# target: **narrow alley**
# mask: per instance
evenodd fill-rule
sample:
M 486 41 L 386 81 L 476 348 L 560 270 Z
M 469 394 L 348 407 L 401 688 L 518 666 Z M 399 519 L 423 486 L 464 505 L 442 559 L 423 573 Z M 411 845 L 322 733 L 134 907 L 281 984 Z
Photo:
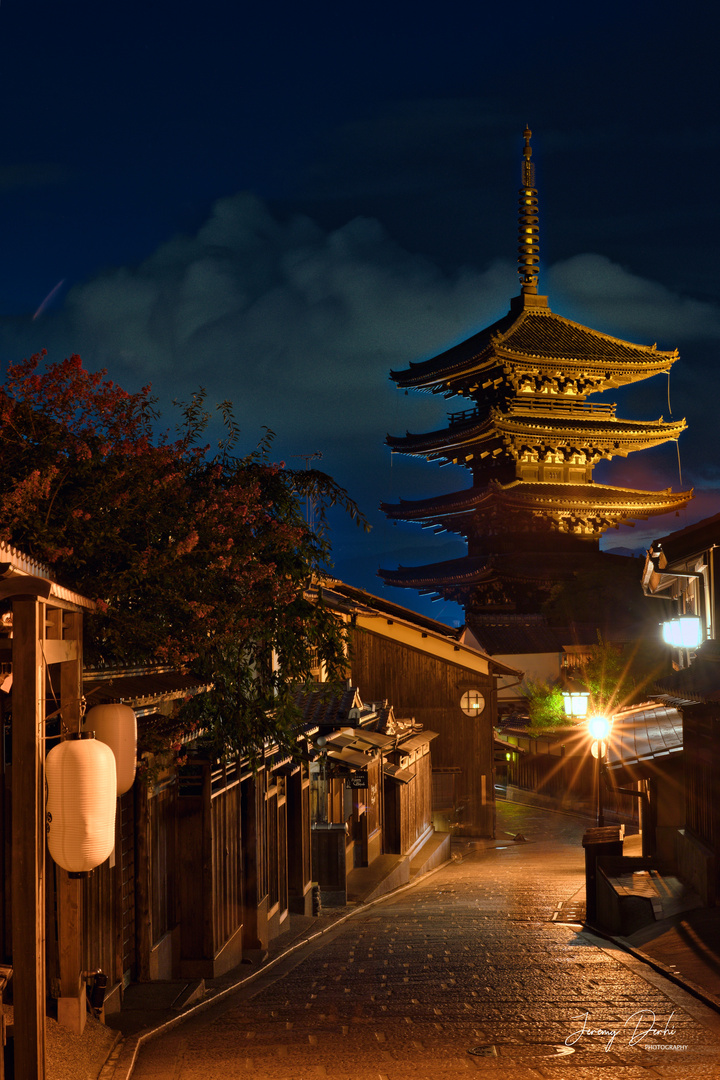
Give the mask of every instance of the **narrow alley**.
M 501 802 L 495 846 L 466 845 L 461 856 L 413 886 L 354 914 L 323 936 L 293 952 L 221 1004 L 144 1045 L 131 1075 L 138 1080 L 240 1080 L 300 1080 L 322 1077 L 344 1080 L 433 1080 L 482 1074 L 501 1080 L 566 1077 L 581 1080 L 720 1076 L 720 1015 L 609 941 L 557 917 L 584 885 L 583 822 L 564 815 Z

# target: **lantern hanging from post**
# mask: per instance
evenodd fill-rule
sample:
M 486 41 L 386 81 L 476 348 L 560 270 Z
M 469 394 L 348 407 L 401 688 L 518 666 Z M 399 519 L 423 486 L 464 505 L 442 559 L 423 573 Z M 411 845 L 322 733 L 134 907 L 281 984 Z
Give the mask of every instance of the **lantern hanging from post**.
M 664 641 L 675 648 L 690 649 L 696 648 L 701 644 L 703 639 L 701 619 L 697 616 L 689 615 L 682 615 L 662 623 L 662 632 Z
M 50 855 L 57 864 L 74 875 L 86 874 L 106 860 L 112 852 L 115 842 L 116 788 L 117 784 L 115 758 L 111 748 L 96 739 L 92 733 L 79 733 L 71 736 L 48 751 L 46 761 L 47 801 L 47 836 Z
M 110 747 L 115 757 L 117 774 L 117 796 L 121 795 L 128 791 L 134 782 L 136 767 L 137 737 L 137 724 L 134 711 L 129 706 L 117 703 L 93 706 L 86 714 L 84 724 L 86 730 L 95 732 L 95 738 Z

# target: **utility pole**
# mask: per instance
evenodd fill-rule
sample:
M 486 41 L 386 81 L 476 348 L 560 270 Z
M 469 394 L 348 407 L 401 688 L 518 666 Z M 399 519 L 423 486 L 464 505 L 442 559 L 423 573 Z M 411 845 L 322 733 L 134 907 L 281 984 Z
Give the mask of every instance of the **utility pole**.
M 306 523 L 311 531 L 315 532 L 315 500 L 309 492 L 305 497 L 305 511 Z M 311 461 L 322 459 L 323 455 L 319 450 L 310 454 L 300 454 L 292 455 L 292 457 L 302 459 L 305 463 L 305 471 L 309 470 Z

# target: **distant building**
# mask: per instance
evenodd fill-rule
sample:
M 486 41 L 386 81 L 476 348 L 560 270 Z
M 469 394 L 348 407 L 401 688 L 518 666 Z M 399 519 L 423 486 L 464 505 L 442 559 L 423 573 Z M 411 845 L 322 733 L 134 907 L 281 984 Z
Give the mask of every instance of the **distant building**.
M 503 612 L 537 613 L 556 587 L 580 572 L 604 572 L 614 557 L 599 553 L 599 540 L 608 528 L 684 507 L 693 493 L 627 489 L 593 481 L 596 463 L 679 439 L 686 421 L 637 421 L 617 418 L 614 404 L 588 404 L 588 396 L 669 372 L 679 354 L 630 343 L 580 325 L 552 312 L 546 297 L 538 295 L 539 249 L 538 200 L 531 160 L 530 131 L 526 130 L 519 204 L 519 255 L 520 295 L 512 300 L 508 314 L 476 335 L 433 358 L 390 374 L 398 387 L 462 398 L 466 407 L 448 415 L 448 425 L 434 432 L 387 437 L 391 451 L 464 466 L 471 472 L 471 486 L 456 493 L 382 506 L 388 517 L 459 534 L 467 540 L 468 550 L 465 557 L 423 566 L 380 570 L 386 583 L 442 596 L 464 605 L 468 624 L 473 628 L 483 614 Z

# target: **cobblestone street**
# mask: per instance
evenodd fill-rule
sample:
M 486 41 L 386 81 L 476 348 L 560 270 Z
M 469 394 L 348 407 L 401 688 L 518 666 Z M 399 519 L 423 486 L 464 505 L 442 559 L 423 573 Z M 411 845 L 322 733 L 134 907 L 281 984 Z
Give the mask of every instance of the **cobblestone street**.
M 464 855 L 414 886 L 362 911 L 283 960 L 224 1003 L 143 1046 L 133 1074 L 138 1080 L 239 1078 L 290 1080 L 329 1077 L 339 1080 L 437 1080 L 481 1074 L 501 1080 L 566 1077 L 574 1080 L 676 1077 L 680 1080 L 720 1076 L 720 1015 L 613 944 L 571 925 L 552 920 L 560 901 L 566 903 L 584 885 L 583 824 L 570 817 L 511 804 L 499 804 L 496 848 L 466 847 Z M 528 842 L 511 839 L 520 831 Z

